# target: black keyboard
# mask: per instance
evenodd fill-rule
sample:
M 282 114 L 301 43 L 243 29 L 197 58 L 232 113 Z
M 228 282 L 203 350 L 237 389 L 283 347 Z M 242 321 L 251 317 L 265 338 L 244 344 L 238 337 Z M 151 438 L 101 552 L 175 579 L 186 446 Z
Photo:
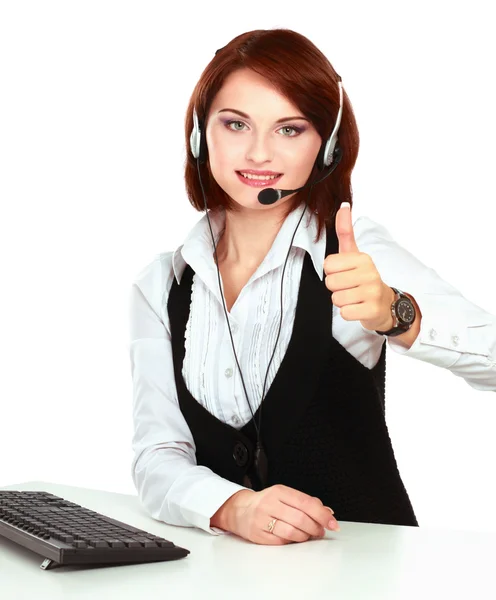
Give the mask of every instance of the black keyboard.
M 40 566 L 44 570 L 63 565 L 94 565 L 99 564 L 116 565 L 127 563 L 155 562 L 177 559 L 187 556 L 190 552 L 168 540 L 91 510 L 53 494 L 37 491 L 8 491 L 0 490 L 0 535 L 39 554 L 45 559 Z

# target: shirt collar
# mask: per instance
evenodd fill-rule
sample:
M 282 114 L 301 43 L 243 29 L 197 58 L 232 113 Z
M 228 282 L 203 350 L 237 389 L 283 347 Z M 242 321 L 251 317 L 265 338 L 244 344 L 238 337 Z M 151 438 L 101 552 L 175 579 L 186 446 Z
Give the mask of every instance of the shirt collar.
M 173 254 L 173 268 L 176 279 L 179 284 L 186 265 L 190 264 L 195 272 L 200 262 L 205 267 L 216 270 L 213 253 L 212 238 L 206 214 L 205 213 L 192 229 L 181 246 L 176 249 Z M 326 237 L 325 229 L 322 236 L 318 241 L 314 242 L 317 232 L 317 216 L 307 209 L 298 227 L 292 246 L 301 248 L 308 252 L 311 258 L 315 269 L 320 279 L 323 280 L 323 265 L 325 257 Z M 271 270 L 283 265 L 296 227 L 305 208 L 305 204 L 300 206 L 287 216 L 276 237 L 273 244 L 259 268 L 257 276 L 261 276 Z M 225 209 L 209 211 L 210 223 L 216 244 L 225 227 Z

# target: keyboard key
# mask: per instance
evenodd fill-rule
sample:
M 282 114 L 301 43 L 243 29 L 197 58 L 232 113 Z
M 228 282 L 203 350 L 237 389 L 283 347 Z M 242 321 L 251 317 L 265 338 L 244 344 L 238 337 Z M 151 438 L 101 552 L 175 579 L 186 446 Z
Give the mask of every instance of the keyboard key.
M 64 542 L 65 543 L 71 543 L 74 541 L 74 537 L 69 535 L 63 535 L 62 537 L 61 535 L 60 541 Z

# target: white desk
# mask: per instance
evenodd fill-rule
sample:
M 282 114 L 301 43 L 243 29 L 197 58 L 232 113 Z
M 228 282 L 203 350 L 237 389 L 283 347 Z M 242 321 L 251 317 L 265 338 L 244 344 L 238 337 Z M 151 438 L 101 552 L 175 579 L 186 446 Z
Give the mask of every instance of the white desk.
M 246 599 L 331 598 L 335 600 L 405 600 L 413 598 L 440 600 L 460 598 L 474 600 L 496 599 L 496 534 L 487 532 L 440 531 L 411 527 L 354 523 L 339 520 L 341 532 L 326 532 L 326 538 L 278 547 L 252 544 L 233 535 L 213 536 L 199 529 L 169 526 L 148 516 L 134 496 L 42 482 L 27 482 L 0 489 L 47 491 L 170 540 L 192 552 L 187 557 L 173 561 L 113 567 L 60 567 L 46 571 L 39 568 L 43 558 L 0 536 L 0 597 L 5 600 L 60 599 L 148 599 L 154 596 L 164 600 L 217 599 Z

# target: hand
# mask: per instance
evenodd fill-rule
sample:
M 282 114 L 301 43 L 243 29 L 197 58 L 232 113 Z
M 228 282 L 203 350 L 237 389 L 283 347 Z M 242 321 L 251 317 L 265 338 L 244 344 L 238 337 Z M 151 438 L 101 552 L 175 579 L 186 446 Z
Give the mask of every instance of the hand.
M 336 231 L 339 242 L 339 253 L 327 256 L 324 261 L 325 283 L 327 288 L 333 292 L 332 297 L 333 304 L 341 309 L 340 313 L 343 319 L 349 321 L 359 320 L 364 328 L 371 330 L 385 331 L 393 327 L 394 321 L 391 312 L 391 306 L 396 296 L 392 288 L 384 283 L 371 257 L 367 254 L 359 251 L 354 235 L 351 214 L 351 208 L 347 206 L 341 206 L 336 215 Z
M 290 543 L 307 541 L 311 537 L 323 537 L 326 529 L 330 529 L 331 521 L 335 529 L 339 529 L 332 510 L 324 505 L 319 499 L 292 488 L 278 484 L 257 492 L 250 490 L 241 490 L 229 498 L 211 519 L 211 526 L 216 526 L 236 534 L 245 539 L 258 544 L 271 545 L 282 545 Z M 268 530 L 268 523 L 274 518 L 278 519 L 271 534 Z

